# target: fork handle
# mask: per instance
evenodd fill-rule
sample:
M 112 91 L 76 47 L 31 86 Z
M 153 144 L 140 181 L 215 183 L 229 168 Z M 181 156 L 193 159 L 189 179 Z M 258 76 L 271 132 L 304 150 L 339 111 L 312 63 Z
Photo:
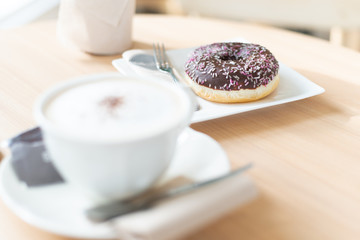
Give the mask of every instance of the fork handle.
M 199 111 L 201 108 L 201 107 L 196 97 L 197 95 L 192 88 L 187 85 L 188 84 L 183 84 L 176 76 L 172 68 L 170 68 L 165 72 L 169 73 L 169 74 L 175 83 L 183 87 L 184 88 L 189 90 L 189 94 L 191 94 L 192 100 L 194 102 L 195 106 L 195 111 Z
M 188 92 L 192 92 L 189 94 L 192 94 L 193 100 L 195 104 L 195 111 L 199 111 L 201 108 L 201 107 L 196 98 L 197 94 L 195 93 L 193 89 L 186 84 L 182 84 L 182 82 L 178 79 L 174 73 L 172 68 L 170 68 L 167 72 L 169 73 L 175 83 L 181 85 L 183 88 L 191 90 Z
M 181 83 L 179 79 L 177 78 L 172 69 L 171 67 L 168 71 L 168 72 L 172 78 L 175 83 L 180 84 Z

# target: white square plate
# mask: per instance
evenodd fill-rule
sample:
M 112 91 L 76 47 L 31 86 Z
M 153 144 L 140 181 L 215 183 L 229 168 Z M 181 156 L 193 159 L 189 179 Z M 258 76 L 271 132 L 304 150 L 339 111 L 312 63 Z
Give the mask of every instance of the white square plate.
M 211 102 L 198 97 L 199 104 L 201 105 L 201 110 L 195 112 L 192 121 L 194 123 L 218 118 L 240 113 L 253 110 L 272 106 L 290 102 L 307 98 L 323 93 L 325 90 L 286 65 L 280 62 L 280 68 L 279 72 L 280 76 L 280 83 L 276 90 L 268 96 L 260 100 L 252 102 L 229 104 Z M 125 75 L 131 75 L 154 76 L 160 78 L 164 78 L 171 81 L 171 78 L 165 74 L 158 71 L 145 68 L 134 64 L 129 61 L 135 54 L 145 54 L 152 55 L 152 50 L 128 50 L 123 55 L 123 59 L 117 59 L 113 61 L 113 66 Z M 180 77 L 185 77 L 184 65 L 190 54 L 195 48 L 180 49 L 167 51 L 168 57 Z

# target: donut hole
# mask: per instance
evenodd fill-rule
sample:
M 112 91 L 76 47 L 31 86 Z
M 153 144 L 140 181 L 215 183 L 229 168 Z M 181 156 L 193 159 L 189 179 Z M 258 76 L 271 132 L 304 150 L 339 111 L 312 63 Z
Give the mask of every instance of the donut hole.
M 239 58 L 233 55 L 232 56 L 226 55 L 222 55 L 224 56 L 220 56 L 220 59 L 224 61 L 237 61 L 238 59 Z

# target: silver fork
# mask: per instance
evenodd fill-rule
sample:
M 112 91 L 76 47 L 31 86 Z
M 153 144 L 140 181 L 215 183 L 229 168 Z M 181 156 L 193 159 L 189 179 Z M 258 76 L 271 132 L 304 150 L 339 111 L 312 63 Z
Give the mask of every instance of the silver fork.
M 173 71 L 173 69 L 170 63 L 166 54 L 166 52 L 164 44 L 155 43 L 157 44 L 153 44 L 154 56 L 155 61 L 157 69 L 160 71 L 168 73 L 171 76 L 175 83 L 180 83 L 179 79 L 176 76 Z
M 191 88 L 186 85 L 182 84 L 180 80 L 178 79 L 174 73 L 173 68 L 166 54 L 166 52 L 164 44 L 155 43 L 153 44 L 154 58 L 157 69 L 162 72 L 168 73 L 172 78 L 175 83 L 181 85 L 186 88 L 190 90 L 189 92 L 194 95 L 194 100 L 196 104 L 195 109 L 197 111 L 201 109 L 201 105 L 197 102 L 196 95 Z

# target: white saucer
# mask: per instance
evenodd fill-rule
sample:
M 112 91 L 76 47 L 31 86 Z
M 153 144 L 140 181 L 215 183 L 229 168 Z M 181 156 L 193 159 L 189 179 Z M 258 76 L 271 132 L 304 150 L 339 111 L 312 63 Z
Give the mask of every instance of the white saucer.
M 47 231 L 61 235 L 78 238 L 99 239 L 112 239 L 117 237 L 111 224 L 93 224 L 86 219 L 82 212 L 91 204 L 87 200 L 79 194 L 68 184 L 60 184 L 34 188 L 28 188 L 16 178 L 10 163 L 11 159 L 9 156 L 1 162 L 0 169 L 0 191 L 1 197 L 9 208 L 17 215 L 26 222 L 32 225 Z M 162 181 L 180 175 L 199 181 L 214 177 L 226 173 L 231 169 L 226 154 L 219 144 L 207 135 L 197 132 L 189 128 L 181 135 L 174 160 Z

